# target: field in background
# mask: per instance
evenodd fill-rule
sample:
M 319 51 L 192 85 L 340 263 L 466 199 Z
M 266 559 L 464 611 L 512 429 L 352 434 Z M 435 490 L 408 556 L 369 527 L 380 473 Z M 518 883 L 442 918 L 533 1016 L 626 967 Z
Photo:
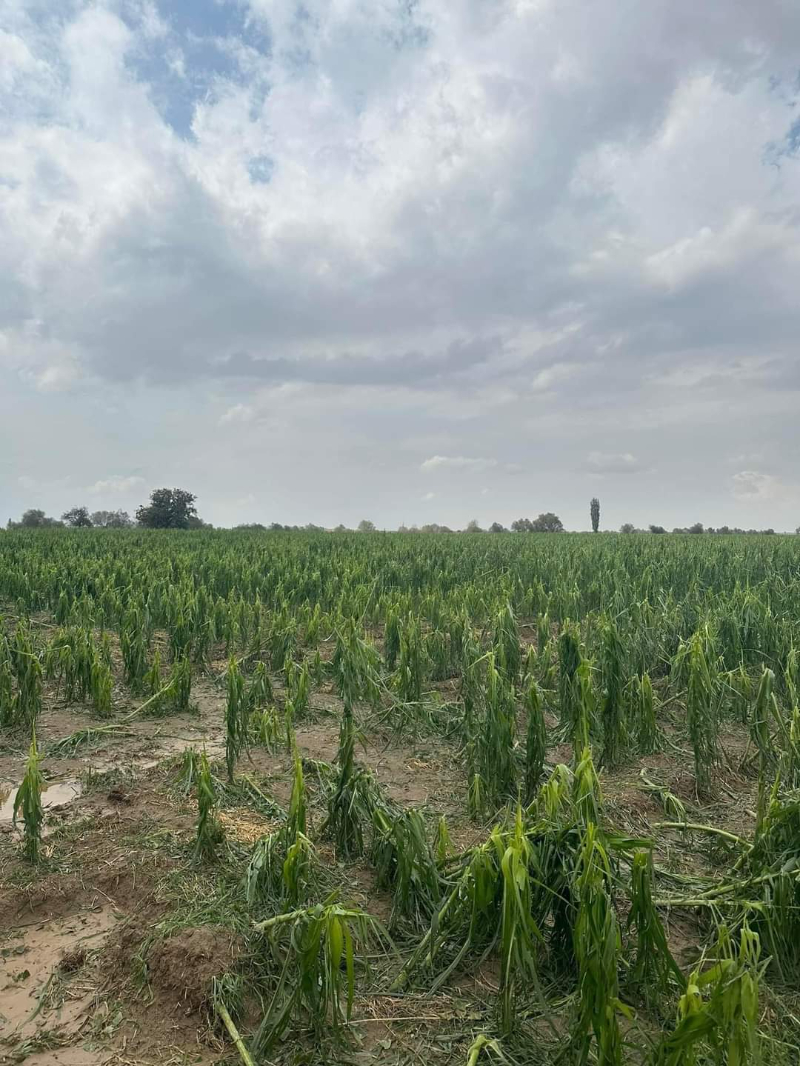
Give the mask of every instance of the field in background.
M 668 1066 L 799 1061 L 800 991 L 800 538 L 771 536 L 292 534 L 54 530 L 0 532 L 0 994 L 0 1062 L 83 1064 L 225 1062 L 547 1063 Z

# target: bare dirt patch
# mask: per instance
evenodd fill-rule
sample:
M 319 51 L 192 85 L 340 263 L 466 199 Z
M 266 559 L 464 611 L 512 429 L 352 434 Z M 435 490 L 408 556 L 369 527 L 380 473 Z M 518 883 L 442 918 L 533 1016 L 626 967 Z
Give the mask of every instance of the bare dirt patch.
M 181 930 L 168 938 L 155 942 L 148 958 L 148 977 L 155 994 L 163 998 L 164 1002 L 174 1004 L 173 1009 L 183 1013 L 202 1010 L 208 1004 L 212 980 L 226 972 L 234 965 L 239 954 L 239 949 L 229 932 L 211 925 Z

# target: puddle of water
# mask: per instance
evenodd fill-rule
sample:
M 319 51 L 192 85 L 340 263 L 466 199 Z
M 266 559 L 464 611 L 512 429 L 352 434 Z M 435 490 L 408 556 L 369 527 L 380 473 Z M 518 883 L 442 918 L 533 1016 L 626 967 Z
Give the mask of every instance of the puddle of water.
M 94 1001 L 93 991 L 84 988 L 85 978 L 75 977 L 69 996 L 56 1003 L 45 1002 L 37 1017 L 35 1013 L 39 1000 L 48 987 L 47 983 L 66 953 L 85 949 L 89 951 L 101 947 L 116 921 L 113 908 L 105 907 L 97 911 L 91 911 L 11 932 L 4 944 L 4 951 L 0 961 L 0 988 L 2 992 L 2 1028 L 4 1036 L 20 1039 L 31 1036 L 36 1029 L 58 1028 L 62 1034 L 69 1035 L 80 1030 Z
M 163 761 L 171 756 L 178 755 L 191 748 L 200 753 L 203 747 L 203 739 L 183 738 L 158 738 L 157 743 L 150 744 L 148 754 L 134 755 L 125 752 L 103 758 L 93 758 L 84 761 L 87 773 L 103 773 L 118 770 L 136 770 L 147 771 L 156 767 Z M 206 740 L 205 749 L 210 761 L 225 756 L 225 743 Z
M 148 750 L 140 755 L 121 753 L 116 757 L 85 759 L 85 771 L 99 773 L 126 768 L 140 769 L 146 771 L 158 765 L 161 760 L 181 753 L 190 748 L 200 751 L 203 746 L 203 737 L 187 737 L 175 735 L 161 736 L 156 735 L 148 739 Z M 43 807 L 50 812 L 68 805 L 81 795 L 83 788 L 79 779 L 45 781 L 42 796 Z M 10 825 L 13 819 L 13 807 L 19 783 L 0 782 L 0 826 Z M 224 741 L 205 738 L 205 749 L 210 759 L 222 758 L 225 751 Z
M 75 779 L 61 781 L 45 782 L 42 794 L 42 805 L 47 810 L 52 810 L 66 806 L 77 798 L 82 792 L 81 783 Z M 19 784 L 13 785 L 0 785 L 0 823 L 10 823 L 13 818 L 13 807 Z

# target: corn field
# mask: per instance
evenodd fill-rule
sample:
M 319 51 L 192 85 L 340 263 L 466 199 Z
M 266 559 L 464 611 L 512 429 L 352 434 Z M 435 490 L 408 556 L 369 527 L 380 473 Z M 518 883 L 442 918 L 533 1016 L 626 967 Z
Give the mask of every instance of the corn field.
M 23 827 L 0 843 L 38 877 L 59 879 L 63 829 L 48 836 L 47 784 L 64 762 L 146 739 L 156 749 L 162 732 L 194 729 L 199 742 L 142 773 L 183 815 L 169 831 L 170 890 L 176 893 L 136 957 L 145 981 L 159 972 L 145 960 L 159 940 L 203 923 L 228 929 L 244 946 L 208 989 L 206 1021 L 244 1062 L 350 1061 L 369 1026 L 386 1025 L 380 1060 L 671 1066 L 800 1062 L 800 538 L 771 536 L 435 535 L 19 530 L 0 534 L 0 754 L 3 776 L 21 780 L 13 808 Z M 256 820 L 257 838 L 244 838 L 240 827 Z

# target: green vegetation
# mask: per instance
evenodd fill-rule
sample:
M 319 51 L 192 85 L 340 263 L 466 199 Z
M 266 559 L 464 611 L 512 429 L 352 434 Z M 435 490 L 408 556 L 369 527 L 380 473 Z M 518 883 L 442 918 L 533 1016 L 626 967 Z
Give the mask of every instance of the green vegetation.
M 24 854 L 28 860 L 35 863 L 39 860 L 42 841 L 42 830 L 44 819 L 41 797 L 43 783 L 40 767 L 40 757 L 37 749 L 35 731 L 33 731 L 24 777 L 14 799 L 13 808 L 13 823 L 15 824 L 21 811 L 24 830 Z
M 626 1066 L 753 1066 L 769 1052 L 777 1065 L 797 1060 L 788 1024 L 800 992 L 800 669 L 800 541 L 784 537 L 502 536 L 390 535 L 364 528 L 357 534 L 90 529 L 78 513 L 65 517 L 76 529 L 8 530 L 0 539 L 0 726 L 8 751 L 22 753 L 33 734 L 25 775 L 14 801 L 27 858 L 39 858 L 43 831 L 42 776 L 33 726 L 54 706 L 90 716 L 90 725 L 46 749 L 54 759 L 93 739 L 121 737 L 137 718 L 195 710 L 191 701 L 209 700 L 218 718 L 219 765 L 194 751 L 175 758 L 167 786 L 191 812 L 173 836 L 169 875 L 184 886 L 182 906 L 194 922 L 234 929 L 245 949 L 214 984 L 212 1012 L 244 1062 L 349 1060 L 354 1026 L 370 996 L 397 1005 L 424 993 L 427 1012 L 461 1001 L 478 981 L 469 1015 L 452 1022 L 453 1061 Z M 425 764 L 454 781 L 450 807 L 431 799 L 427 784 L 412 800 L 383 769 L 389 748 L 410 747 L 392 771 L 409 777 Z M 259 818 L 250 836 L 235 833 L 247 810 Z M 384 903 L 386 928 L 370 910 L 375 899 Z M 739 800 L 734 824 L 724 822 L 733 795 Z M 676 950 L 677 927 L 689 943 Z
M 200 859 L 212 859 L 223 836 L 221 827 L 215 816 L 217 793 L 206 752 L 201 752 L 196 771 L 196 783 L 198 814 L 195 849 L 195 856 Z M 185 777 L 190 780 L 194 773 L 194 767 L 187 765 Z

